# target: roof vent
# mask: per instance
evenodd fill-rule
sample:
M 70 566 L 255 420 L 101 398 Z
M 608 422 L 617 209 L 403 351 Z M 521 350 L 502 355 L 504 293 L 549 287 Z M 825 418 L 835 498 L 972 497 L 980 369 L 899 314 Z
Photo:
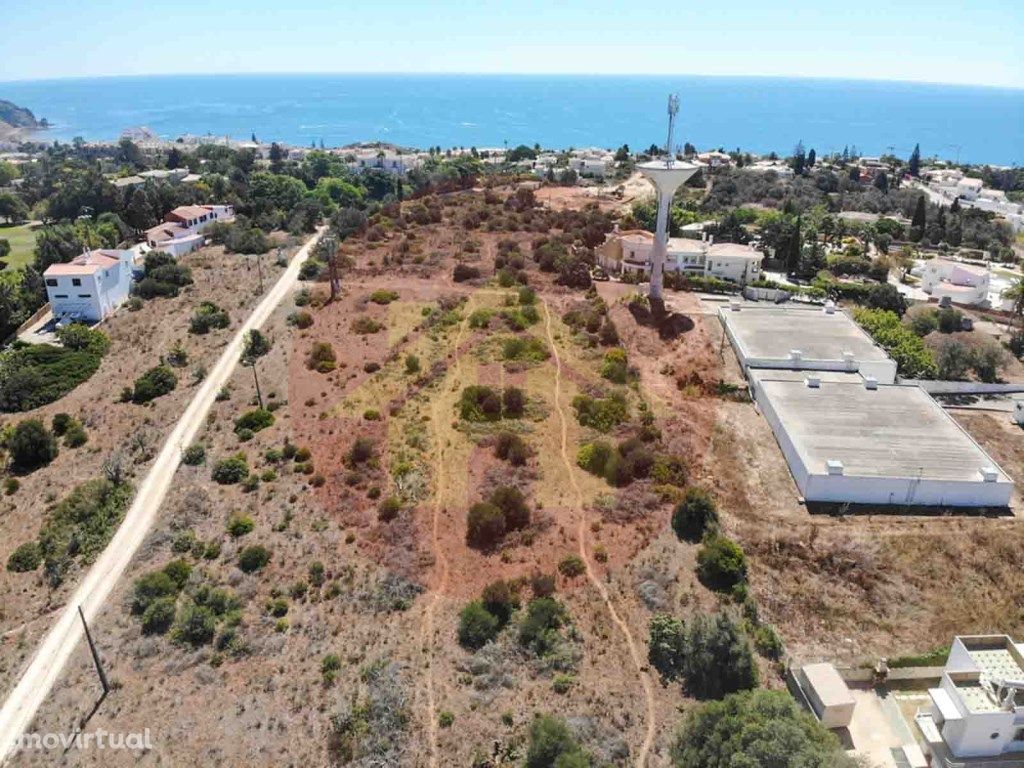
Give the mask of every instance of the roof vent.
M 825 314 L 830 314 L 830 315 L 835 313 L 835 303 L 831 300 L 827 300 L 824 306 L 824 310 Z
M 829 475 L 835 476 L 844 474 L 844 467 L 843 462 L 837 459 L 830 459 L 826 461 L 827 472 Z
M 730 307 L 731 311 L 740 311 L 741 307 L 741 302 L 737 299 L 730 299 Z
M 872 376 L 864 376 L 864 383 L 865 389 L 870 390 L 878 390 L 878 381 L 876 377 Z
M 997 482 L 999 474 L 997 469 L 992 466 L 985 466 L 980 469 L 980 472 L 984 482 Z
M 789 355 L 790 360 L 794 362 L 800 362 L 802 358 L 802 351 L 798 349 L 791 349 Z
M 820 388 L 821 381 L 819 377 L 815 375 L 810 375 L 805 378 L 805 383 L 808 388 Z

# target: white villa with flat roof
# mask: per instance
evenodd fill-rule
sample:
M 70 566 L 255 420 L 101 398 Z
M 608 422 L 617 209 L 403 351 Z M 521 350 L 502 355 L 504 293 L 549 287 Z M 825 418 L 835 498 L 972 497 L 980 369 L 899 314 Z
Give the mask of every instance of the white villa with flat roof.
M 98 322 L 109 316 L 128 298 L 132 282 L 134 253 L 129 250 L 97 250 L 84 252 L 68 263 L 52 264 L 45 271 L 43 275 L 49 301 L 55 320 Z
M 952 302 L 967 305 L 979 305 L 987 302 L 990 288 L 990 274 L 986 267 L 936 258 L 924 262 L 921 274 L 921 289 L 937 300 L 948 296 Z
M 930 707 L 920 710 L 915 719 L 932 756 L 932 765 L 938 768 L 999 768 L 1024 765 L 1024 649 L 1005 635 L 955 637 L 938 687 L 929 689 Z
M 686 274 L 694 274 L 727 280 L 742 285 L 760 278 L 763 253 L 746 245 L 730 243 L 713 244 L 713 239 L 701 240 L 689 238 L 668 238 L 665 268 L 666 272 L 675 271 Z M 649 274 L 654 244 L 654 235 L 644 230 L 626 230 L 611 233 L 604 244 L 598 247 L 598 260 L 600 265 L 610 272 L 618 273 Z
M 167 214 L 164 222 L 146 231 L 146 243 L 152 249 L 168 253 L 176 258 L 201 247 L 205 239 L 202 233 L 217 221 L 230 221 L 234 215 L 233 207 L 229 205 L 191 205 L 177 207 Z

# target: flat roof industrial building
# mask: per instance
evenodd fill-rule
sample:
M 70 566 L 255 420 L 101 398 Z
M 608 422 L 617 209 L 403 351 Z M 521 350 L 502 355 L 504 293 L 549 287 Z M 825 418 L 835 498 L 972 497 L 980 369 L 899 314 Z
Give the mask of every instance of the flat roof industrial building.
M 732 303 L 718 314 L 748 379 L 754 400 L 771 427 L 805 501 L 873 505 L 997 508 L 1008 506 L 1015 484 L 987 453 L 924 390 L 915 385 L 896 384 L 896 365 L 847 314 L 830 306 L 825 309 Z
M 1001 507 L 1008 506 L 1014 483 L 967 433 L 917 385 L 873 384 L 858 374 L 752 370 L 750 376 L 754 398 L 774 432 L 802 495 L 809 501 L 894 505 Z
M 896 375 L 896 363 L 844 312 L 831 308 L 733 303 L 718 310 L 721 320 L 743 368 L 779 368 L 783 369 L 858 372 L 884 383 L 894 383 Z

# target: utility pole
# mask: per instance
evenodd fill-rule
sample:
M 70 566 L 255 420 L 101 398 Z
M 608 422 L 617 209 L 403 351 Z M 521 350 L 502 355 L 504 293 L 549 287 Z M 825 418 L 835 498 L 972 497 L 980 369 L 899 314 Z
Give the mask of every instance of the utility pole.
M 105 696 L 109 693 L 110 687 L 109 682 L 107 677 L 84 615 L 80 604 L 78 610 L 83 626 L 88 645 L 103 689 L 103 695 Z
M 252 372 L 253 372 L 255 386 L 258 400 L 260 410 L 264 409 L 264 405 L 258 379 L 255 357 L 251 363 Z

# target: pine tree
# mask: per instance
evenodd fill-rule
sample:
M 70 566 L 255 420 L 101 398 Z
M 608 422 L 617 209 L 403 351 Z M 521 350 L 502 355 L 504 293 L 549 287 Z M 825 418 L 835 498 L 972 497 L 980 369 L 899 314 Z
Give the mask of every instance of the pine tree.
M 137 187 L 133 192 L 128 205 L 124 213 L 124 221 L 135 230 L 140 232 L 156 224 L 156 216 L 144 190 Z
M 918 178 L 920 169 L 920 149 L 919 144 L 915 144 L 915 147 L 909 159 L 908 168 L 910 175 Z
M 918 197 L 911 223 L 911 238 L 916 241 L 920 240 L 923 235 L 927 223 L 926 216 L 926 207 L 924 194 Z
M 816 151 L 813 147 L 809 152 L 807 156 L 807 167 L 809 168 L 813 167 L 816 161 Z
M 795 175 L 802 175 L 806 162 L 806 156 L 803 143 L 799 141 L 794 149 L 794 153 L 792 159 L 792 165 Z
M 874 186 L 884 194 L 888 194 L 889 188 L 889 183 L 887 174 L 883 171 L 876 176 L 874 180 Z

